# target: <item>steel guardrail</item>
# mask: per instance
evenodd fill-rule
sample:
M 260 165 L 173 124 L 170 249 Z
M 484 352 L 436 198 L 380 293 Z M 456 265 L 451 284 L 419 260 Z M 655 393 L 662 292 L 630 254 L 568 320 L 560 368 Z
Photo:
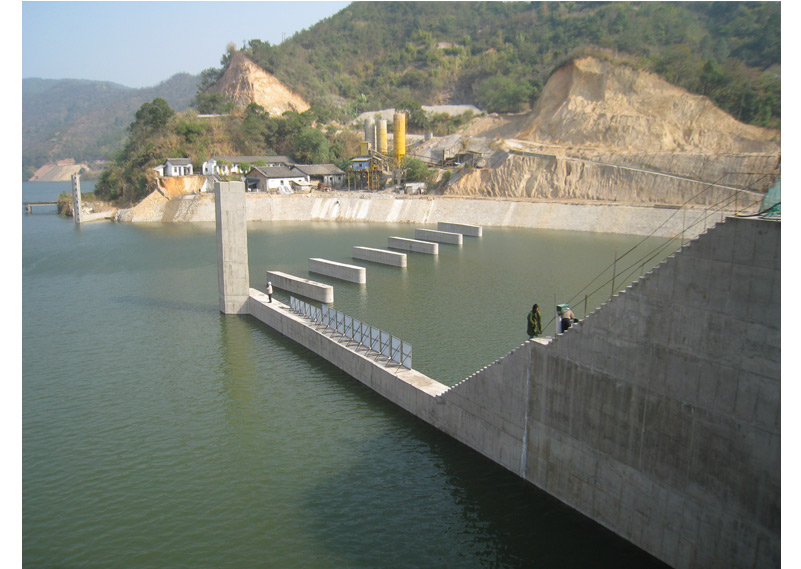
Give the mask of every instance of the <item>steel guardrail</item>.
M 385 366 L 394 363 L 406 369 L 412 369 L 412 345 L 386 332 L 332 308 L 324 305 L 320 308 L 290 296 L 290 309 L 297 314 L 305 317 L 333 333 L 338 335 L 337 342 L 346 338 L 376 355 L 375 359 L 381 356 L 386 358 Z

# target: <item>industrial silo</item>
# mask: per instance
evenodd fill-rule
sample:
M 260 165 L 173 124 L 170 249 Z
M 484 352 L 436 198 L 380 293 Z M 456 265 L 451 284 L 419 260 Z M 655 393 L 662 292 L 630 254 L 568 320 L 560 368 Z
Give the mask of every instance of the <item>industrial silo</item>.
M 375 133 L 376 126 L 374 121 L 370 118 L 365 120 L 364 133 L 364 139 L 368 144 L 370 149 L 376 149 L 376 131 Z
M 406 115 L 402 112 L 396 112 L 394 115 L 394 155 L 399 165 L 406 152 Z
M 386 155 L 388 153 L 387 132 L 387 119 L 380 119 L 378 122 L 378 144 L 377 144 L 379 152 Z

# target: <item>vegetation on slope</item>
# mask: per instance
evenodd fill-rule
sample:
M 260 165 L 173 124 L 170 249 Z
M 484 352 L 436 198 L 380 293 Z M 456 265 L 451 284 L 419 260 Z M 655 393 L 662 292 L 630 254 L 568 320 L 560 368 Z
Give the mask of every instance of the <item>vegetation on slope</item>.
M 301 114 L 289 111 L 281 117 L 272 117 L 256 104 L 252 104 L 242 112 L 235 112 L 228 116 L 201 119 L 194 111 L 176 114 L 163 99 L 156 99 L 150 103 L 145 103 L 136 114 L 136 119 L 129 127 L 129 138 L 124 148 L 104 171 L 94 190 L 99 197 L 126 203 L 132 203 L 144 197 L 154 188 L 152 169 L 172 157 L 189 157 L 197 167 L 213 156 L 244 155 L 286 155 L 298 163 L 335 163 L 344 169 L 349 158 L 358 153 L 359 137 L 354 133 L 323 126 L 313 108 Z
M 392 107 L 408 110 L 410 131 L 434 130 L 438 135 L 454 132 L 465 118 L 431 117 L 422 111 L 421 104 L 472 103 L 491 112 L 516 112 L 532 107 L 553 71 L 573 57 L 590 54 L 650 71 L 691 92 L 705 95 L 742 122 L 780 128 L 780 3 L 767 2 L 617 3 L 597 2 L 358 2 L 277 46 L 255 38 L 242 47 L 247 56 L 313 104 L 308 112 L 271 116 L 256 104 L 239 111 L 221 97 L 203 93 L 221 77 L 237 46 L 229 44 L 219 67 L 202 72 L 194 105 L 200 113 L 231 112 L 230 116 L 207 119 L 190 112 L 154 122 L 145 104 L 129 128 L 129 140 L 99 181 L 97 190 L 102 198 L 132 201 L 147 195 L 149 170 L 170 157 L 190 157 L 197 166 L 213 155 L 285 154 L 298 162 L 331 162 L 342 166 L 358 152 L 359 134 L 343 130 L 340 125 L 362 112 Z
M 402 101 L 416 101 L 422 104 L 471 103 L 490 112 L 516 112 L 532 106 L 553 69 L 578 53 L 617 58 L 640 69 L 655 72 L 667 80 L 694 93 L 708 96 L 720 107 L 745 123 L 776 128 L 780 126 L 780 3 L 774 2 L 392 2 L 357 2 L 277 46 L 255 38 L 243 47 L 249 57 L 313 104 L 335 113 L 340 120 L 365 111 L 391 107 Z M 203 73 L 210 83 L 222 72 L 211 68 Z
M 163 98 L 178 110 L 186 110 L 195 95 L 199 78 L 185 73 L 178 74 L 154 87 L 135 89 L 108 82 L 80 80 L 50 80 L 31 78 L 22 80 L 22 155 L 23 179 L 27 180 L 41 165 L 71 157 L 80 163 L 108 159 L 124 147 L 127 134 L 126 129 L 136 111 L 142 104 L 155 98 Z

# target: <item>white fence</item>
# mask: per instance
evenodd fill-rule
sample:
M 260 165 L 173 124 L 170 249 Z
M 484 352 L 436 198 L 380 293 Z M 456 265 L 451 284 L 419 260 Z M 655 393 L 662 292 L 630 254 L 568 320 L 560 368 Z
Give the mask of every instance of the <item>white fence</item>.
M 365 348 L 376 355 L 376 359 L 380 356 L 387 358 L 385 365 L 394 363 L 408 369 L 412 369 L 412 345 L 377 328 L 353 318 L 339 311 L 324 305 L 320 308 L 311 305 L 294 297 L 290 297 L 290 309 L 294 312 L 303 316 L 339 335 L 338 341 L 346 338 Z

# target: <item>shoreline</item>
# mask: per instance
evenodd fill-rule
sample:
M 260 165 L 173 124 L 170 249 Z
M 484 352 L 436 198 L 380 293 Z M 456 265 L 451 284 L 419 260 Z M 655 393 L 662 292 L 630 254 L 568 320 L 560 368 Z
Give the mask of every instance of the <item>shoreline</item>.
M 394 194 L 373 194 L 357 192 L 329 192 L 323 193 L 281 195 L 252 193 L 246 195 L 247 222 L 276 221 L 326 221 L 433 224 L 446 222 L 495 227 L 549 229 L 671 237 L 683 234 L 687 238 L 694 238 L 716 223 L 735 213 L 731 211 L 710 213 L 703 209 L 692 209 L 666 204 L 627 204 L 603 202 L 538 201 L 509 198 L 446 196 L 410 196 Z M 133 207 L 118 211 L 114 217 L 116 221 L 139 223 L 176 223 L 215 222 L 214 194 L 190 194 L 169 199 L 157 191 Z

